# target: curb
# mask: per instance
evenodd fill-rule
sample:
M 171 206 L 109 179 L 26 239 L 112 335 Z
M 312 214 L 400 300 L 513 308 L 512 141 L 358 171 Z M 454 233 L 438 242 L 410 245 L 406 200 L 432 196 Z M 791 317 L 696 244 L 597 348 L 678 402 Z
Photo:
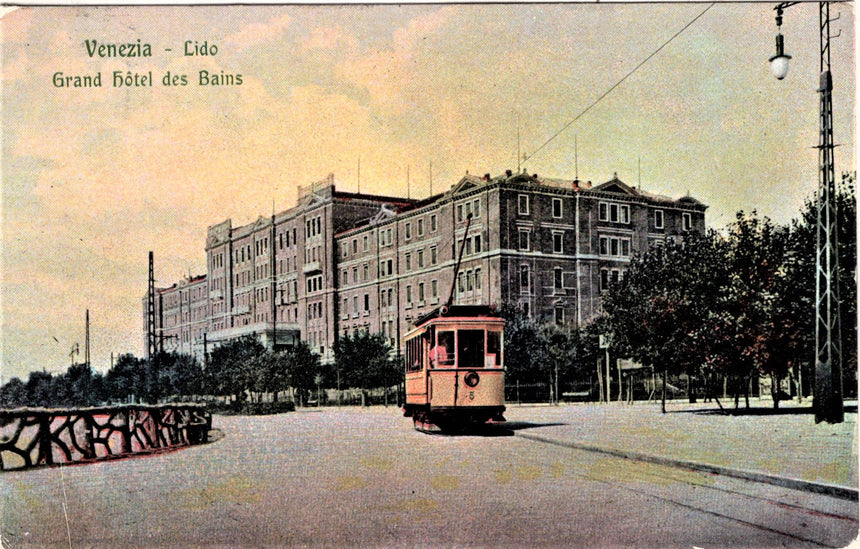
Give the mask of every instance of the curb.
M 842 486 L 825 483 L 814 482 L 762 473 L 669 458 L 634 452 L 602 447 L 575 442 L 568 442 L 537 435 L 515 431 L 513 435 L 527 439 L 568 448 L 610 455 L 616 457 L 666 466 L 693 470 L 735 478 L 774 485 L 787 488 L 821 494 L 851 501 L 858 501 L 858 490 Z

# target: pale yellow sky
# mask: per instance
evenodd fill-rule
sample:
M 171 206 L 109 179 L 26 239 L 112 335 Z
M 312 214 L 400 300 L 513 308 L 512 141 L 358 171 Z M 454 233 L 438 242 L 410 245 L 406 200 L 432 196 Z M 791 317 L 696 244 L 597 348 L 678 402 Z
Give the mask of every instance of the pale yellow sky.
M 157 283 L 167 285 L 190 273 L 204 273 L 206 227 L 231 217 L 239 225 L 295 204 L 295 188 L 334 173 L 340 189 L 355 192 L 360 157 L 362 193 L 407 194 L 420 198 L 430 192 L 430 162 L 435 193 L 455 183 L 465 172 L 497 174 L 517 165 L 517 128 L 524 154 L 536 150 L 709 5 L 672 4 L 150 7 L 23 8 L 2 18 L 2 382 L 33 370 L 66 371 L 70 346 L 83 343 L 85 309 L 91 310 L 93 367 L 105 372 L 112 352 L 142 354 L 141 300 L 146 289 L 148 250 L 155 251 Z M 604 182 L 613 176 L 656 193 L 677 196 L 689 193 L 710 205 L 709 226 L 724 227 L 738 209 L 753 210 L 783 223 L 794 217 L 817 183 L 818 99 L 818 11 L 814 3 L 788 8 L 783 26 L 787 50 L 793 57 L 788 78 L 779 82 L 768 72 L 776 31 L 772 4 L 717 4 L 525 164 L 529 172 L 572 178 Z M 853 4 L 835 4 L 833 53 L 836 171 L 854 170 L 855 45 Z M 107 58 L 87 55 L 86 41 L 150 44 L 151 58 Z M 102 76 L 102 88 L 58 88 L 52 84 L 54 74 Z M 153 74 L 152 87 L 113 87 L 113 71 Z M 198 85 L 200 71 L 241 76 L 242 85 L 218 87 Z M 215 56 L 183 56 L 185 40 L 219 48 Z M 161 84 L 166 72 L 189 79 L 184 88 Z

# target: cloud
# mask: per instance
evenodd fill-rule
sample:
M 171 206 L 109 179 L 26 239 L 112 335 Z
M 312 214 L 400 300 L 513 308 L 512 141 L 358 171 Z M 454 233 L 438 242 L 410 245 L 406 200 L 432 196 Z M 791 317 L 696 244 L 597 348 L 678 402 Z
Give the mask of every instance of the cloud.
M 238 31 L 227 36 L 224 41 L 239 50 L 245 49 L 268 41 L 275 40 L 292 24 L 293 17 L 288 14 L 283 14 L 274 17 L 265 23 L 252 23 L 245 26 Z
M 345 34 L 341 26 L 337 25 L 328 27 L 315 27 L 304 40 L 301 41 L 300 46 L 303 51 L 324 50 L 355 50 L 359 44 L 357 39 L 353 36 Z

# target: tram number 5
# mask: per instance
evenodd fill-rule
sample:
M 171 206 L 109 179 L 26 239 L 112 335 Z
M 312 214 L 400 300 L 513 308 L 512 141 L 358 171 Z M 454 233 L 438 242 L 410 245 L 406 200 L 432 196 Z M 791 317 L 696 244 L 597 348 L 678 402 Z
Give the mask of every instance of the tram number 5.
M 469 400 L 473 400 L 475 399 L 475 395 L 474 391 L 469 391 Z

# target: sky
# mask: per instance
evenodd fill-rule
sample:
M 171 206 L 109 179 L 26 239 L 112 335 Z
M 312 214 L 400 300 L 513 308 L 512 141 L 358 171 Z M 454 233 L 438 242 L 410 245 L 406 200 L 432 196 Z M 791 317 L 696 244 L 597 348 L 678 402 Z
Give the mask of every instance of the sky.
M 466 173 L 496 175 L 519 166 L 539 175 L 603 183 L 614 177 L 650 192 L 676 197 L 689 194 L 709 205 L 705 221 L 716 230 L 728 225 L 738 210 L 752 211 L 783 224 L 795 218 L 818 184 L 818 2 L 787 8 L 781 28 L 792 63 L 786 80 L 776 81 L 768 66 L 777 31 L 772 3 L 722 3 L 259 6 L 40 7 L 6 10 L 0 20 L 2 176 L 2 225 L 0 383 L 38 370 L 58 374 L 68 369 L 72 345 L 84 346 L 86 310 L 90 316 L 91 363 L 96 371 L 107 372 L 113 354 L 143 354 L 143 299 L 147 285 L 149 250 L 154 252 L 156 285 L 167 286 L 188 275 L 205 273 L 206 228 L 230 218 L 236 227 L 294 206 L 297 187 L 334 175 L 339 190 L 420 198 L 450 188 Z M 854 113 L 856 82 L 854 3 L 832 5 L 832 62 L 837 175 L 856 168 Z M 94 39 L 99 44 L 149 44 L 150 57 L 101 57 L 87 52 Z M 101 87 L 56 87 L 55 74 L 101 77 Z M 115 87 L 113 75 L 130 73 L 152 77 L 150 86 Z M 200 71 L 240 80 L 242 85 L 200 85 Z M 164 86 L 166 73 L 187 78 L 186 86 Z M 211 55 L 184 55 L 186 42 L 199 53 Z

